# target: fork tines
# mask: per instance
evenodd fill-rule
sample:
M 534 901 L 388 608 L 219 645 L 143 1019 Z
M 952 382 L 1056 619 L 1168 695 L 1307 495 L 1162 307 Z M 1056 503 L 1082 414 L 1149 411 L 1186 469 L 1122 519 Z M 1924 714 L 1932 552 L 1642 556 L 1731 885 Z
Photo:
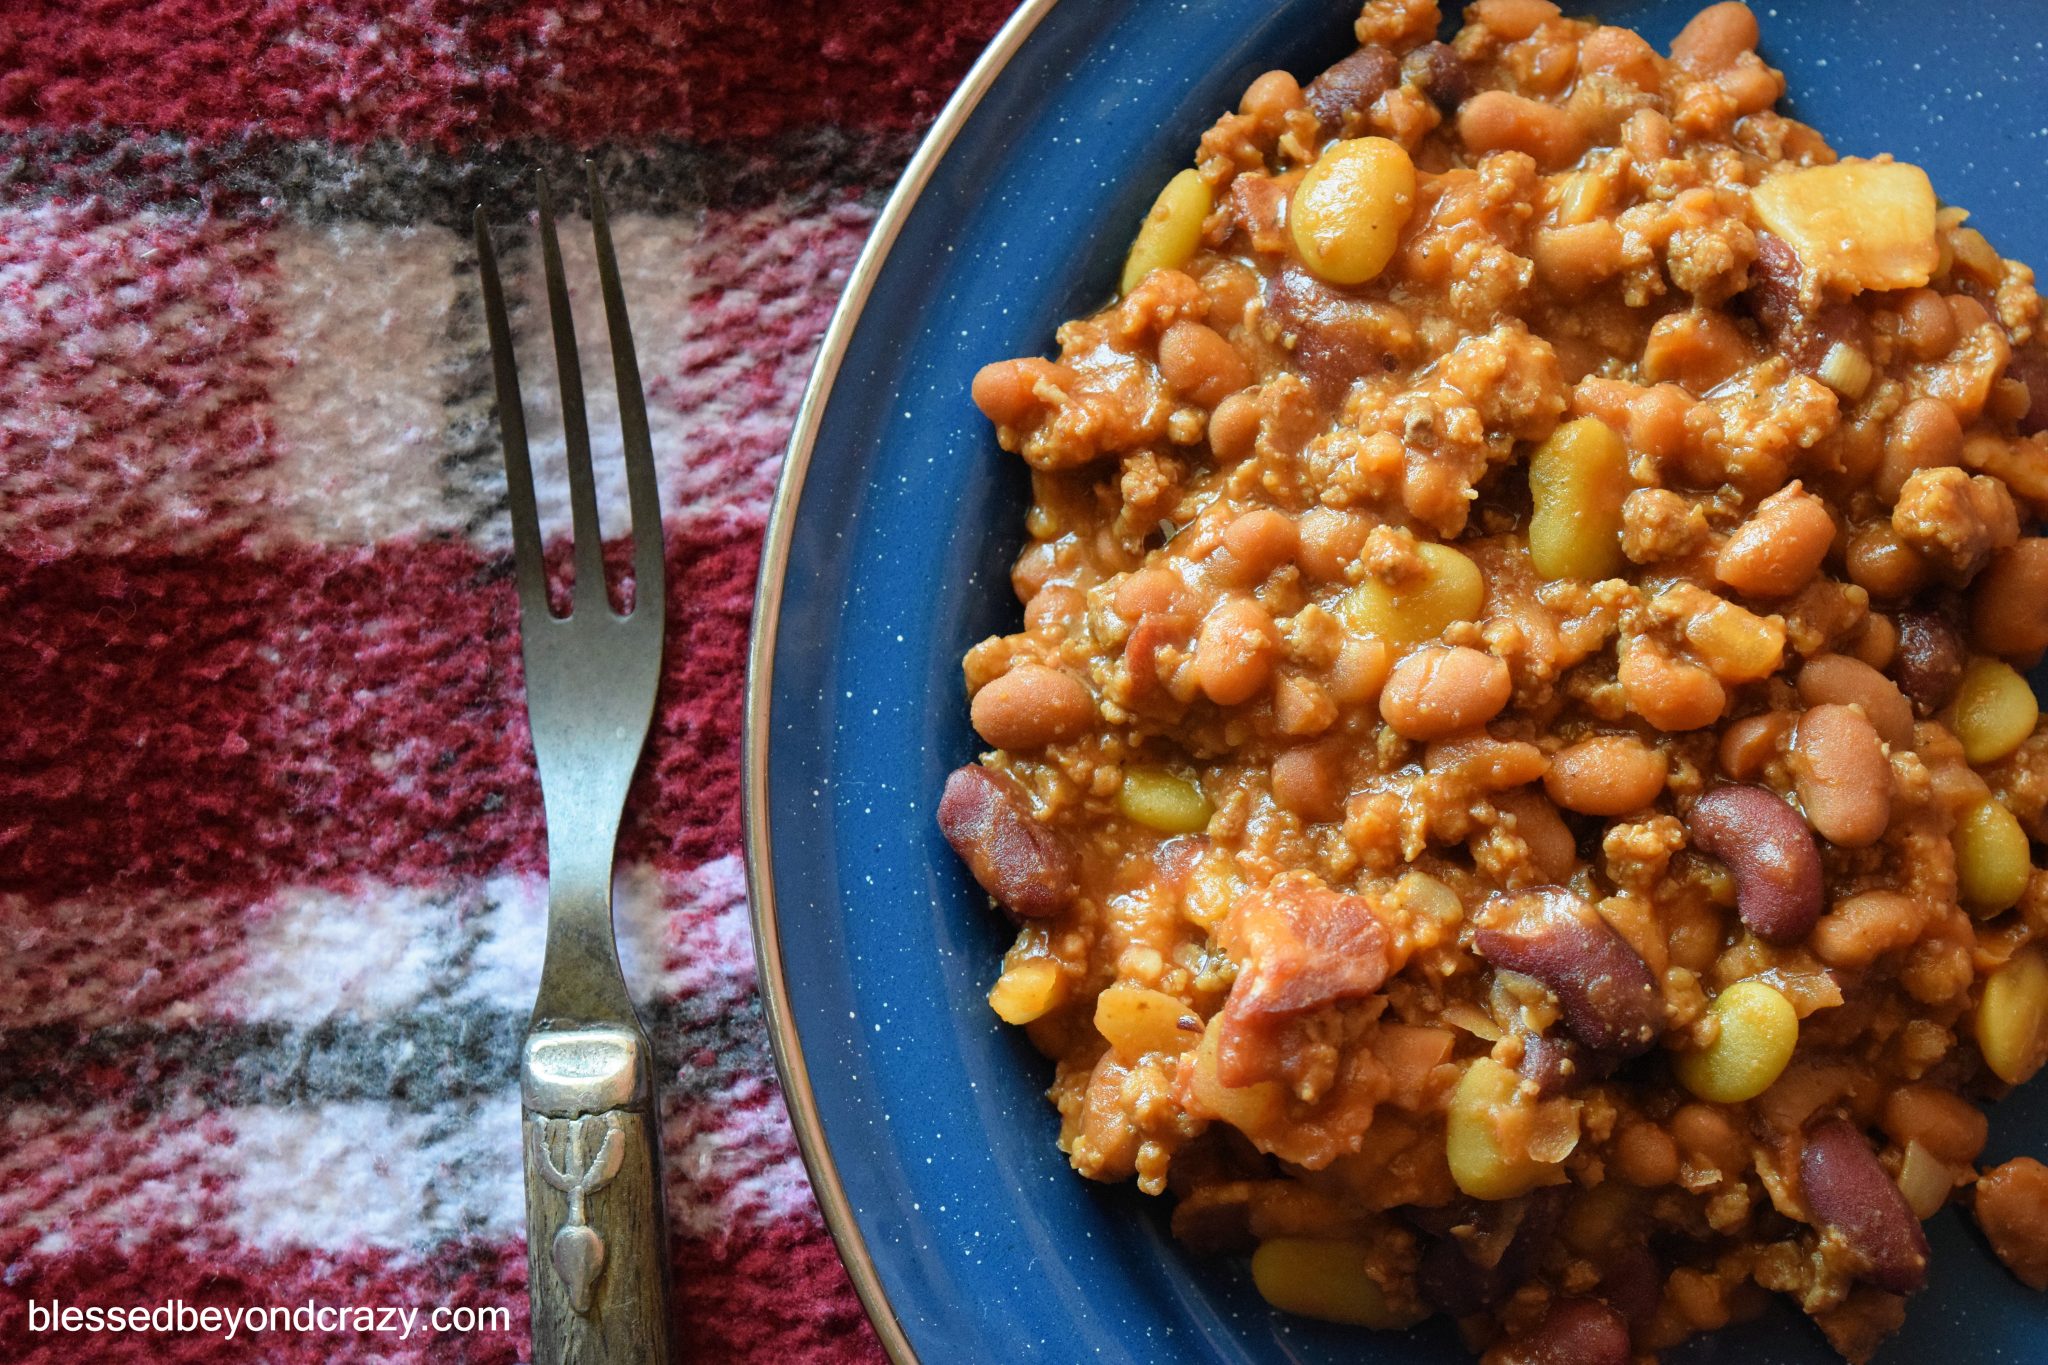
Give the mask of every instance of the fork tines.
M 629 494 L 635 592 L 630 615 L 648 609 L 660 620 L 665 604 L 661 523 L 647 414 L 606 207 L 594 165 L 587 168 L 595 251 L 612 354 Z M 574 566 L 571 613 L 607 605 L 602 543 L 577 342 L 549 186 L 544 174 L 536 173 L 540 237 L 560 393 L 572 518 Z M 511 332 L 489 224 L 481 204 L 475 211 L 474 225 L 504 448 L 518 590 L 524 617 L 550 616 L 538 516 Z

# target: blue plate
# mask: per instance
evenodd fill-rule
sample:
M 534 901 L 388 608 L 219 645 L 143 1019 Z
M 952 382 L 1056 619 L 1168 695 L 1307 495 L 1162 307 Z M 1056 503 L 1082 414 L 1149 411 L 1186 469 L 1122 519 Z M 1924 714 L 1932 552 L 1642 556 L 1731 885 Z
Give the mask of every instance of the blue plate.
M 983 1000 L 1010 933 L 937 836 L 932 813 L 944 775 L 973 754 L 958 659 L 973 641 L 1018 627 L 1007 571 L 1021 543 L 1027 480 L 966 399 L 971 375 L 985 360 L 1047 351 L 1055 325 L 1107 298 L 1135 223 L 1209 122 L 1266 68 L 1311 74 L 1350 50 L 1351 0 L 1032 0 L 1011 22 L 950 105 L 883 215 L 828 337 L 793 443 L 766 548 L 748 695 L 748 850 L 765 1001 L 792 1111 L 828 1222 L 894 1358 L 940 1362 L 1460 1361 L 1467 1357 L 1442 1323 L 1401 1336 L 1332 1329 L 1269 1312 L 1239 1262 L 1199 1262 L 1174 1248 L 1158 1201 L 1078 1179 L 1055 1148 L 1056 1120 L 1042 1096 L 1051 1069 Z M 2048 5 L 2032 0 L 1973 6 L 1966 23 L 1936 22 L 1917 0 L 1755 0 L 1770 60 L 1788 71 L 1792 109 L 1848 153 L 1890 152 L 1923 165 L 2006 253 L 2047 265 Z M 2017 1286 L 1953 1209 L 1933 1221 L 1933 1280 L 1882 1361 L 2048 1361 L 2048 1303 Z M 1672 1361 L 1832 1361 L 1817 1333 L 1788 1312 L 1670 1353 Z M 2046 1153 L 2047 1084 L 1999 1109 L 1989 1157 Z M 1666 45 L 1696 3 L 1578 3 Z

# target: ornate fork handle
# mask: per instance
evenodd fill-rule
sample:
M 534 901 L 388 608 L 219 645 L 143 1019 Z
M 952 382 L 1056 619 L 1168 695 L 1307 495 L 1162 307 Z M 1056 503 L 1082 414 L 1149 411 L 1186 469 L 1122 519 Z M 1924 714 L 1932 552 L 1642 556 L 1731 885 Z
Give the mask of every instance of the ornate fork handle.
M 634 1031 L 608 1026 L 534 1032 L 526 1041 L 522 1061 L 531 1287 L 537 1343 L 553 1343 L 564 1363 L 667 1360 L 655 1125 L 645 1060 L 646 1044 Z

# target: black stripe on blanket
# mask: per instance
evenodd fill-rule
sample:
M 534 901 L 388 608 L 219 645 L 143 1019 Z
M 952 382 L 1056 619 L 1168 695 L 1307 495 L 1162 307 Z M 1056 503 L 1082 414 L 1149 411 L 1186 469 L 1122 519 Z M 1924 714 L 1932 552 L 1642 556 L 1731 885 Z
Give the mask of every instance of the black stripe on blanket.
M 485 1006 L 434 1006 L 377 1019 L 335 1018 L 309 1024 L 277 1022 L 207 1022 L 186 1026 L 119 1024 L 82 1031 L 70 1024 L 0 1032 L 0 1104 L 77 1106 L 98 1099 L 150 1112 L 183 1094 L 197 1094 L 221 1106 L 279 1105 L 366 1100 L 386 1101 L 408 1110 L 424 1110 L 469 1096 L 502 1092 L 516 1082 L 518 1047 L 528 1019 L 525 1012 Z M 773 1070 L 764 1029 L 752 1004 L 722 1010 L 721 1001 L 661 1003 L 642 1011 L 665 1076 L 664 1091 L 677 1099 L 706 1096 Z
M 614 213 L 680 214 L 782 205 L 789 216 L 801 216 L 810 206 L 850 198 L 878 205 L 913 149 L 914 138 L 820 127 L 753 142 L 703 145 L 673 142 L 583 150 L 548 142 L 512 143 L 455 155 L 386 141 L 351 148 L 322 142 L 251 138 L 208 140 L 111 130 L 0 133 L 0 206 L 96 198 L 118 212 L 141 209 L 247 217 L 287 216 L 313 224 L 344 221 L 403 226 L 430 222 L 466 231 L 471 213 L 480 202 L 498 219 L 523 218 L 532 204 L 531 174 L 545 169 L 561 200 L 576 208 L 583 202 L 583 162 L 595 160 Z

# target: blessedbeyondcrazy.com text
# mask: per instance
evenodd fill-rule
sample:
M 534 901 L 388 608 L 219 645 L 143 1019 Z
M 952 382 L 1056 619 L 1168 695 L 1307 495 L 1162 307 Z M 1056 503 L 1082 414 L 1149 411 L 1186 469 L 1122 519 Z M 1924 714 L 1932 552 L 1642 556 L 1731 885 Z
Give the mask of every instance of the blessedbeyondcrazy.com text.
M 511 1311 L 504 1307 L 331 1305 L 309 1300 L 298 1305 L 198 1306 L 176 1299 L 150 1306 L 80 1305 L 30 1299 L 28 1303 L 28 1330 L 32 1333 L 138 1334 L 205 1333 L 227 1340 L 268 1334 L 351 1333 L 408 1339 L 417 1334 L 500 1332 L 511 1329 Z

